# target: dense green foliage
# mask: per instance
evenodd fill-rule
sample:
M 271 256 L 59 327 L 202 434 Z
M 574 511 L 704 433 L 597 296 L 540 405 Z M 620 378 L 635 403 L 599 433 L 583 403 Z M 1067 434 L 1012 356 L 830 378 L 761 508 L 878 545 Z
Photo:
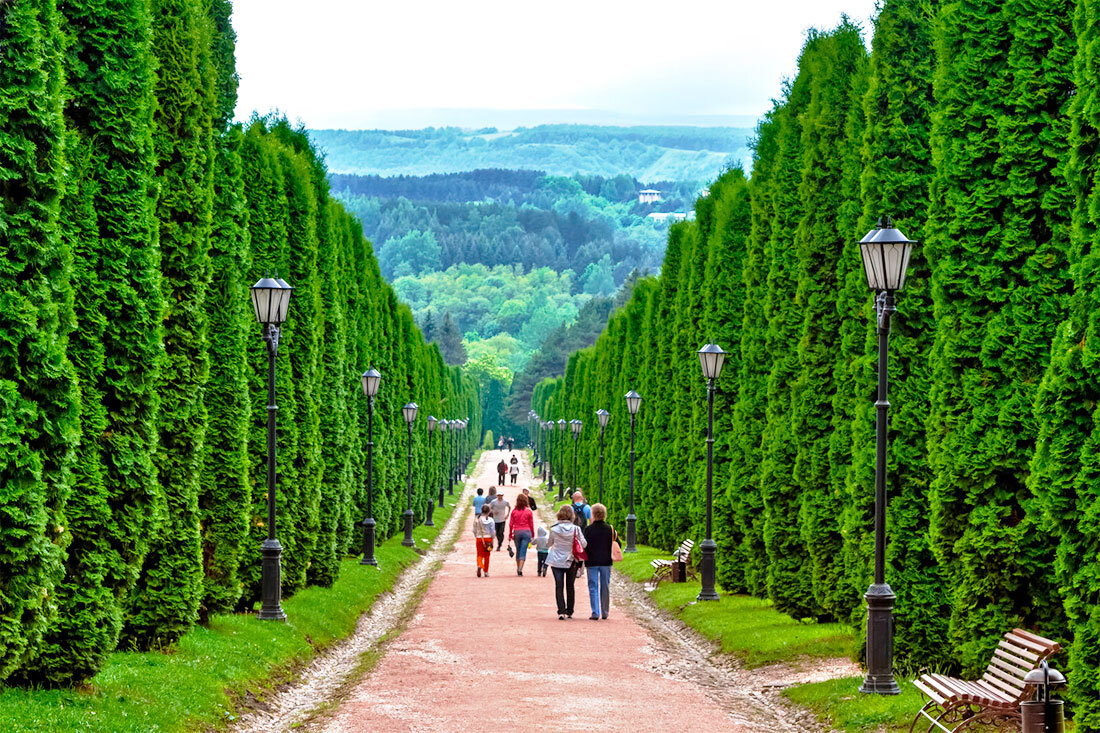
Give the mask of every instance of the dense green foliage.
M 309 135 L 324 152 L 329 169 L 337 173 L 396 175 L 423 175 L 494 168 L 541 170 L 554 175 L 570 176 L 576 174 L 610 177 L 624 174 L 646 181 L 675 180 L 711 180 L 729 161 L 739 162 L 748 155 L 749 129 L 721 127 L 653 126 L 620 127 L 582 125 L 542 125 L 503 132 L 494 128 L 469 131 L 453 127 L 416 130 L 312 130 Z
M 385 375 L 375 414 L 376 515 L 381 539 L 396 531 L 403 497 L 406 431 L 398 408 L 410 400 L 422 406 L 414 443 L 415 513 L 419 522 L 443 480 L 441 444 L 423 439 L 426 416 L 472 419 L 459 438 L 473 445 L 480 433 L 479 384 L 445 361 L 383 279 L 361 225 L 328 193 L 327 172 L 305 133 L 280 120 L 255 120 L 245 129 L 231 123 L 236 93 L 233 34 L 227 0 L 18 2 L 0 8 L 0 303 L 0 480 L 0 539 L 0 677 L 50 686 L 78 684 L 94 676 L 117 645 L 151 648 L 176 641 L 213 612 L 251 609 L 259 594 L 259 548 L 266 531 L 266 351 L 251 313 L 247 287 L 266 271 L 280 274 L 296 287 L 277 356 L 279 420 L 278 534 L 283 544 L 283 593 L 335 582 L 344 555 L 360 546 L 357 528 L 365 510 L 367 411 L 357 376 L 371 363 Z
M 561 377 L 541 381 L 532 392 L 531 407 L 546 419 L 594 419 L 595 409 L 610 409 L 607 498 L 613 520 L 624 521 L 629 422 L 620 395 L 634 388 L 645 398 L 638 420 L 636 490 L 640 539 L 665 548 L 701 531 L 706 396 L 693 350 L 713 339 L 730 351 L 716 403 L 716 507 L 720 581 L 727 589 L 765 596 L 793 616 L 863 623 L 860 595 L 870 581 L 874 468 L 875 313 L 854 242 L 882 215 L 893 215 L 903 231 L 918 239 L 892 335 L 887 578 L 898 592 L 897 659 L 900 668 L 980 669 L 1003 632 L 1020 625 L 1071 643 L 1070 678 L 1079 730 L 1100 731 L 1097 556 L 1100 538 L 1095 519 L 1097 362 L 1094 356 L 1096 198 L 1098 10 L 1091 1 L 1016 2 L 889 0 L 881 7 L 869 56 L 855 27 L 846 21 L 830 33 L 810 32 L 795 75 L 757 129 L 751 180 L 727 171 L 696 206 L 697 219 L 672 228 L 661 275 L 641 281 L 592 347 L 572 353 Z M 597 431 L 586 427 L 581 443 L 581 486 L 596 486 Z

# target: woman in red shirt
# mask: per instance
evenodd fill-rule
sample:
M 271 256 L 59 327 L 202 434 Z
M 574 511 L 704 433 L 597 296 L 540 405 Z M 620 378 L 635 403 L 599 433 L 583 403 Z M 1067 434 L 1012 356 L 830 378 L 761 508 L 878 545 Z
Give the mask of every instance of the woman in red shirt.
M 522 576 L 526 557 L 527 548 L 534 533 L 534 518 L 526 495 L 521 493 L 517 498 L 515 509 L 511 512 L 509 530 L 509 541 L 516 541 L 516 550 L 517 575 Z

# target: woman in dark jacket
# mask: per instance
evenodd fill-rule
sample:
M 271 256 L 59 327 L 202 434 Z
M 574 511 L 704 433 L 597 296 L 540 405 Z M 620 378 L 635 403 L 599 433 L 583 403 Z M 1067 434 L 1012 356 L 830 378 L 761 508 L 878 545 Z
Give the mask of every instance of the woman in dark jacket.
M 618 541 L 615 531 L 606 521 L 607 511 L 604 505 L 598 503 L 591 506 L 592 522 L 583 530 L 587 543 L 586 549 L 587 559 L 585 563 L 588 570 L 588 586 L 592 613 L 590 620 L 608 619 L 609 606 L 609 589 L 610 573 L 613 562 L 612 557 L 612 543 Z

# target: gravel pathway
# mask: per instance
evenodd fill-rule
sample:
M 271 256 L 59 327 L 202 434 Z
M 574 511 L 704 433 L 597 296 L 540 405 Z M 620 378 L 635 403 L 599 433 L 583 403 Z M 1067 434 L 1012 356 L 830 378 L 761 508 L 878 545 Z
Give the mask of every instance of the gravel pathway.
M 775 686 L 851 673 L 846 662 L 818 664 L 808 670 L 780 666 L 744 671 L 695 634 L 655 607 L 638 585 L 616 576 L 609 621 L 589 622 L 586 581 L 577 581 L 576 619 L 559 621 L 554 609 L 552 577 L 537 578 L 533 550 L 524 577 L 517 577 L 514 562 L 503 552 L 493 552 L 490 578 L 476 578 L 469 511 L 456 512 L 443 534 L 449 539 L 462 522 L 456 548 L 444 556 L 416 613 L 403 633 L 387 645 L 386 654 L 372 671 L 350 686 L 342 684 L 356 657 L 385 633 L 385 618 L 394 623 L 401 615 L 400 599 L 408 600 L 433 563 L 434 555 L 403 577 L 386 609 L 373 609 L 367 632 L 357 632 L 342 663 L 324 663 L 307 677 L 314 679 L 279 699 L 278 713 L 244 730 L 283 730 L 336 694 L 339 699 L 305 728 L 333 733 L 374 730 L 397 731 L 459 731 L 485 727 L 504 730 L 537 727 L 558 731 L 601 730 L 629 731 L 710 730 L 786 732 L 822 730 L 812 716 L 785 703 Z M 485 453 L 473 475 L 478 486 L 494 485 L 498 451 Z M 520 487 L 507 487 L 506 494 L 512 502 L 517 488 L 535 484 L 524 457 Z

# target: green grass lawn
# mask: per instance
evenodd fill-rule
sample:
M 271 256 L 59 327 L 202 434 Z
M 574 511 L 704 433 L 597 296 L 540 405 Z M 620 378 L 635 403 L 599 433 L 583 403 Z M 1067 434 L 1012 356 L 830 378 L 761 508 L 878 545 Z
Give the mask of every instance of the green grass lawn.
M 251 614 L 216 615 L 208 627 L 197 627 L 172 648 L 157 652 L 118 652 L 111 655 L 106 666 L 84 690 L 34 690 L 11 688 L 0 690 L 0 720 L 7 731 L 175 731 L 224 727 L 234 719 L 237 700 L 251 695 L 261 699 L 275 685 L 290 678 L 297 666 L 313 658 L 320 650 L 353 632 L 359 616 L 371 606 L 375 598 L 393 585 L 401 570 L 416 561 L 417 552 L 401 546 L 400 532 L 377 548 L 378 567 L 360 566 L 356 557 L 344 560 L 339 578 L 332 588 L 308 587 L 283 602 L 288 622 L 260 622 Z M 457 494 L 434 511 L 435 528 L 420 526 L 413 531 L 418 549 L 426 548 L 452 513 Z
M 775 610 L 769 601 L 746 596 L 723 594 L 719 602 L 695 603 L 701 584 L 696 580 L 685 583 L 664 582 L 650 595 L 659 607 L 672 613 L 703 635 L 720 643 L 722 651 L 733 654 L 749 668 L 789 661 L 802 656 L 815 657 L 838 657 L 848 655 L 853 645 L 851 629 L 839 623 L 801 623 Z M 633 580 L 643 582 L 654 572 L 649 562 L 655 558 L 669 558 L 669 553 L 639 544 L 637 553 L 626 555 L 617 568 Z

